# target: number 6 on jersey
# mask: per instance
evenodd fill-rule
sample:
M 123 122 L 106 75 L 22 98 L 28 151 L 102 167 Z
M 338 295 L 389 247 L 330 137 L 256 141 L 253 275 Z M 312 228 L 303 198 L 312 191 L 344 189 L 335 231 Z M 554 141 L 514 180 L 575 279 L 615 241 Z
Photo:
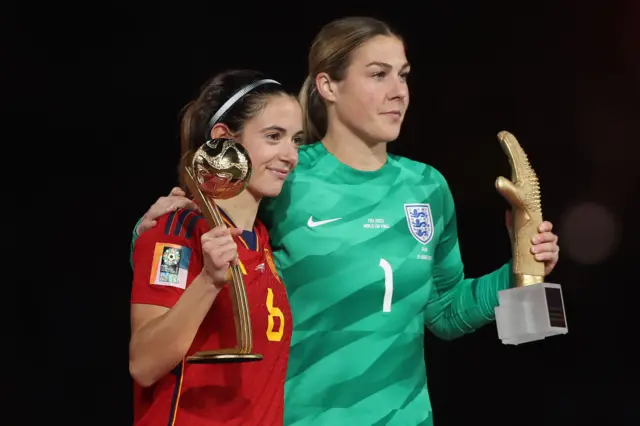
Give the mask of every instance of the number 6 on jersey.
M 269 313 L 268 318 L 268 326 L 266 334 L 268 340 L 270 341 L 277 342 L 281 341 L 284 333 L 284 316 L 281 310 L 273 305 L 274 295 L 272 289 L 268 287 L 267 291 L 266 306 Z M 275 317 L 279 318 L 279 327 L 278 331 L 274 331 L 275 325 L 274 319 Z
M 389 262 L 381 257 L 379 264 L 379 266 L 383 269 L 384 273 L 384 282 L 385 290 L 383 300 L 383 305 L 382 312 L 391 312 L 391 308 L 393 295 L 393 271 L 391 266 Z

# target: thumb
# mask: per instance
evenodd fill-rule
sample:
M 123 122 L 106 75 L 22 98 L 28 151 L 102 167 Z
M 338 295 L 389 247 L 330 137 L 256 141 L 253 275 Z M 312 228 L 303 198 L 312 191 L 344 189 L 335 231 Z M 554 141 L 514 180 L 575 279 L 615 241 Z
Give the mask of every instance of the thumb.
M 136 234 L 139 236 L 143 233 L 157 225 L 157 221 L 153 220 L 149 221 L 148 220 L 144 220 L 142 221 L 141 221 L 136 230 Z
M 515 185 L 509 180 L 501 176 L 496 179 L 495 185 L 497 190 L 507 201 L 513 208 L 517 208 L 521 209 L 524 208 L 523 204 L 520 198 L 519 192 Z
M 180 196 L 184 197 L 186 195 L 184 191 L 179 187 L 175 187 L 171 190 L 170 195 L 171 196 Z
M 241 229 L 235 228 L 229 228 L 229 232 L 231 236 L 239 236 L 241 235 L 243 231 Z

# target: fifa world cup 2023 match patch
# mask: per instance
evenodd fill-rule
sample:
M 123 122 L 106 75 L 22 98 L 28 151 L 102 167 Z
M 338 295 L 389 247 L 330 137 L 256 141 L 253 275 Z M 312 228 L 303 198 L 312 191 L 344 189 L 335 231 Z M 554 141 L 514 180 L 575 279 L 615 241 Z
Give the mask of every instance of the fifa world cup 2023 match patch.
M 189 264 L 192 252 L 191 248 L 175 244 L 158 242 L 155 246 L 150 279 L 150 285 L 157 285 L 174 287 L 182 289 L 186 289 Z

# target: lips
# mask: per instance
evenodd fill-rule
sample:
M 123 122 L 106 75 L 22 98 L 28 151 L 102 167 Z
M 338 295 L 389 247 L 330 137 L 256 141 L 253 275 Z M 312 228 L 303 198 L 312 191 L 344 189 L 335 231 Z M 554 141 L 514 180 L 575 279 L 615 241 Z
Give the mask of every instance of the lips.
M 285 180 L 288 175 L 290 171 L 288 168 L 284 168 L 268 167 L 268 170 L 274 174 L 278 179 Z
M 401 117 L 401 112 L 396 110 L 392 111 L 390 111 L 382 113 L 382 115 L 386 115 L 394 117 Z

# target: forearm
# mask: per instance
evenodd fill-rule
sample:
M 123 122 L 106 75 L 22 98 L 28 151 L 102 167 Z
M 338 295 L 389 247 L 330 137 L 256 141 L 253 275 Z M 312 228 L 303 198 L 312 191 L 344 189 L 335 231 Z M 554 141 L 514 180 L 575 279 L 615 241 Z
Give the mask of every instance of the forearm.
M 130 368 L 132 376 L 143 386 L 149 386 L 168 373 L 182 360 L 190 347 L 202 322 L 218 294 L 219 290 L 200 274 L 188 287 L 174 306 L 167 312 L 159 317 L 152 320 L 133 333 L 130 345 Z
M 487 324 L 495 319 L 495 308 L 498 304 L 498 292 L 502 290 L 513 286 L 512 262 L 507 263 L 497 270 L 480 278 L 465 279 L 463 265 L 458 240 L 454 201 L 445 179 L 440 175 L 442 187 L 442 214 L 444 225 L 441 237 L 436 248 L 433 270 L 433 290 L 425 311 L 425 325 L 435 334 L 444 339 L 450 340 L 471 332 Z
M 451 340 L 473 331 L 495 320 L 495 308 L 498 304 L 498 291 L 512 287 L 513 283 L 512 263 L 508 262 L 496 271 L 478 278 L 469 278 L 461 280 L 453 286 L 451 290 L 445 293 L 434 295 L 427 306 L 425 324 L 436 336 L 447 340 Z

